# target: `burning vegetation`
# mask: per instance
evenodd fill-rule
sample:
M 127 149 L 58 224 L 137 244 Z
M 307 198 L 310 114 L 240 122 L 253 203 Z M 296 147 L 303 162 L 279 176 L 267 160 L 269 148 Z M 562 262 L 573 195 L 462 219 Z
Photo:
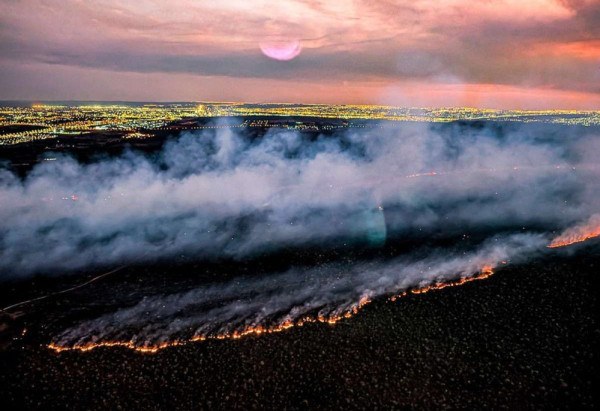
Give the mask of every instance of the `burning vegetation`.
M 548 246 L 550 248 L 557 248 L 583 242 L 590 239 L 595 238 L 600 236 L 600 215 L 596 214 L 589 219 L 586 223 L 568 229 L 554 239 L 552 241 Z
M 328 315 L 320 314 L 305 316 L 298 320 L 288 318 L 272 326 L 257 325 L 249 326 L 233 331 L 210 335 L 196 335 L 186 340 L 175 340 L 163 342 L 156 344 L 144 344 L 140 345 L 134 341 L 108 341 L 88 342 L 81 344 L 65 345 L 54 342 L 48 344 L 48 348 L 58 353 L 65 351 L 78 351 L 85 352 L 102 347 L 124 347 L 142 353 L 155 353 L 165 348 L 179 346 L 189 343 L 203 341 L 210 339 L 225 340 L 242 338 L 247 336 L 278 333 L 294 327 L 300 327 L 309 323 L 323 323 L 334 325 L 344 319 L 350 318 L 357 314 L 361 309 L 372 301 L 366 294 L 356 303 L 341 312 L 334 311 Z M 462 277 L 456 280 L 437 282 L 429 285 L 408 290 L 388 298 L 393 302 L 410 294 L 423 294 L 433 290 L 439 290 L 444 288 L 462 285 L 473 281 L 487 279 L 494 273 L 492 265 L 485 265 L 478 273 L 469 277 Z

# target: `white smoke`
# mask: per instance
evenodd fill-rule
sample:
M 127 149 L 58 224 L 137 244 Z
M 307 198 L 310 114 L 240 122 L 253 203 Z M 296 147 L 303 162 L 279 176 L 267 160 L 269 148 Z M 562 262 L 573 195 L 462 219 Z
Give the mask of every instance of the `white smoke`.
M 307 314 L 338 315 L 354 308 L 360 299 L 393 294 L 410 287 L 477 273 L 484 266 L 526 258 L 545 248 L 552 231 L 586 219 L 600 209 L 599 173 L 595 162 L 600 154 L 596 136 L 565 135 L 560 137 L 524 132 L 517 125 L 502 133 L 492 128 L 468 129 L 434 128 L 424 125 L 406 125 L 392 129 L 380 128 L 341 132 L 333 136 L 310 137 L 296 132 L 271 129 L 259 139 L 225 128 L 198 133 L 187 133 L 167 144 L 158 155 L 145 155 L 133 152 L 84 165 L 67 156 L 39 165 L 22 180 L 8 170 L 0 170 L 0 272 L 4 278 L 43 273 L 58 273 L 128 262 L 151 262 L 184 254 L 195 260 L 216 258 L 241 259 L 297 247 L 326 247 L 363 244 L 372 247 L 407 238 L 484 233 L 491 238 L 477 248 L 456 253 L 457 249 L 433 249 L 427 255 L 381 256 L 370 260 L 338 261 L 315 267 L 298 267 L 282 272 L 242 278 L 169 295 L 155 294 L 130 307 L 86 321 L 65 331 L 56 341 L 68 345 L 109 340 L 133 341 L 140 346 L 174 339 L 231 332 L 252 326 L 294 321 Z
M 576 142 L 534 139 L 515 131 L 499 138 L 487 129 L 455 135 L 433 131 L 427 127 L 407 125 L 395 130 L 380 129 L 342 133 L 334 137 L 321 136 L 312 140 L 295 132 L 272 130 L 258 140 L 228 129 L 185 135 L 167 145 L 159 155 L 152 157 L 130 152 L 120 157 L 82 164 L 66 156 L 37 166 L 23 181 L 7 170 L 0 172 L 0 272 L 5 276 L 21 276 L 36 272 L 61 272 L 92 266 L 169 257 L 184 254 L 197 258 L 224 257 L 239 258 L 287 246 L 320 245 L 328 242 L 375 238 L 375 243 L 416 230 L 424 231 L 500 226 L 536 225 L 559 226 L 589 216 L 598 204 L 598 195 L 591 190 L 598 174 L 580 162 L 598 147 L 578 138 Z

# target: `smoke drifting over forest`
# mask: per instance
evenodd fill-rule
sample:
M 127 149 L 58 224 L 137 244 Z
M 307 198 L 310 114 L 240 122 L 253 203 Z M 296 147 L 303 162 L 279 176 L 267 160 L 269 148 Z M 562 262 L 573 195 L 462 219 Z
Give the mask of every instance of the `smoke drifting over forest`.
M 22 276 L 33 272 L 77 269 L 94 265 L 170 256 L 185 253 L 200 257 L 223 256 L 239 258 L 285 246 L 318 244 L 347 239 L 383 242 L 388 234 L 396 237 L 412 230 L 441 230 L 458 227 L 539 225 L 558 228 L 590 217 L 598 208 L 598 170 L 593 167 L 593 159 L 600 151 L 596 140 L 567 135 L 541 140 L 515 130 L 500 136 L 491 129 L 453 133 L 436 132 L 425 126 L 406 126 L 398 130 L 350 131 L 337 136 L 310 138 L 294 132 L 271 130 L 262 138 L 253 139 L 229 130 L 184 135 L 166 145 L 162 152 L 152 157 L 133 152 L 83 165 L 66 156 L 39 165 L 23 180 L 4 169 L 0 175 L 0 268 L 4 276 Z
M 361 261 L 334 262 L 316 267 L 299 267 L 276 273 L 202 287 L 176 294 L 151 296 L 130 307 L 66 330 L 60 341 L 70 344 L 108 339 L 134 339 L 140 345 L 169 340 L 191 330 L 192 335 L 213 335 L 271 321 L 294 321 L 311 312 L 331 317 L 352 310 L 360 301 L 441 280 L 473 275 L 486 266 L 528 258 L 542 252 L 558 230 L 587 220 L 600 209 L 599 171 L 594 165 L 600 146 L 593 134 L 547 135 L 514 125 L 503 130 L 492 127 L 457 129 L 405 124 L 397 128 L 350 130 L 330 136 L 310 136 L 295 132 L 272 129 L 259 139 L 227 128 L 186 134 L 168 142 L 160 152 L 152 155 L 133 152 L 84 164 L 66 156 L 38 165 L 23 179 L 6 169 L 0 171 L 0 270 L 5 279 L 44 273 L 58 273 L 124 263 L 152 262 L 184 255 L 197 260 L 220 258 L 239 260 L 297 247 L 337 247 L 362 245 L 375 248 L 405 238 L 484 232 L 490 238 L 459 253 L 453 248 L 434 248 L 425 252 Z
M 541 249 L 545 243 L 544 237 L 518 234 L 508 237 L 494 238 L 476 250 L 455 255 L 448 251 L 436 250 L 418 259 L 412 256 L 360 262 L 339 262 L 307 268 L 294 268 L 284 272 L 238 279 L 234 281 L 195 288 L 185 292 L 147 297 L 136 304 L 82 323 L 67 330 L 55 339 L 53 347 L 57 349 L 70 348 L 90 349 L 103 344 L 115 342 L 133 348 L 153 351 L 160 347 L 180 342 L 212 338 L 237 338 L 246 334 L 280 331 L 291 326 L 314 321 L 332 323 L 356 313 L 361 307 L 377 297 L 395 295 L 410 287 L 423 287 L 436 282 L 447 281 L 460 277 L 470 277 L 510 259 L 517 262 Z

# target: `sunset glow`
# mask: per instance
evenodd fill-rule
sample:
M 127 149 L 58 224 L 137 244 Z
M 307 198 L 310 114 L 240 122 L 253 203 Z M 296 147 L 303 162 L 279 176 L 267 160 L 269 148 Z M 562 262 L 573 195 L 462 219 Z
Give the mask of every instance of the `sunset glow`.
M 191 101 L 204 100 L 270 102 L 382 104 L 431 107 L 468 105 L 478 107 L 534 109 L 599 109 L 600 103 L 598 4 L 595 0 L 570 1 L 562 0 L 471 2 L 463 0 L 378 2 L 356 1 L 323 3 L 310 0 L 217 2 L 181 0 L 165 3 L 146 0 L 134 3 L 112 0 L 94 2 L 21 0 L 4 4 L 0 22 L 3 50 L 0 62 L 2 99 L 40 99 Z
M 600 245 L 600 0 L 170 0 L 3 0 L 0 11 L 0 385 L 4 409 L 212 410 L 261 409 L 596 409 L 595 366 Z

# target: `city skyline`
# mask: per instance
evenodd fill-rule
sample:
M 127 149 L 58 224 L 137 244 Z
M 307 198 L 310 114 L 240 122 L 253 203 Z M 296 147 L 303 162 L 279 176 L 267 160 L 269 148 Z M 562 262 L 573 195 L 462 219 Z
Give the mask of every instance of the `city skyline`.
M 432 1 L 350 1 L 333 4 L 318 1 L 244 2 L 175 1 L 168 4 L 149 0 L 134 3 L 114 0 L 90 2 L 25 0 L 6 2 L 0 21 L 0 74 L 0 100 L 223 101 L 353 104 L 378 104 L 411 107 L 468 107 L 510 109 L 572 109 L 597 110 L 600 106 L 600 8 L 594 0 L 537 0 L 524 3 L 511 0 L 472 3 L 461 0 Z

